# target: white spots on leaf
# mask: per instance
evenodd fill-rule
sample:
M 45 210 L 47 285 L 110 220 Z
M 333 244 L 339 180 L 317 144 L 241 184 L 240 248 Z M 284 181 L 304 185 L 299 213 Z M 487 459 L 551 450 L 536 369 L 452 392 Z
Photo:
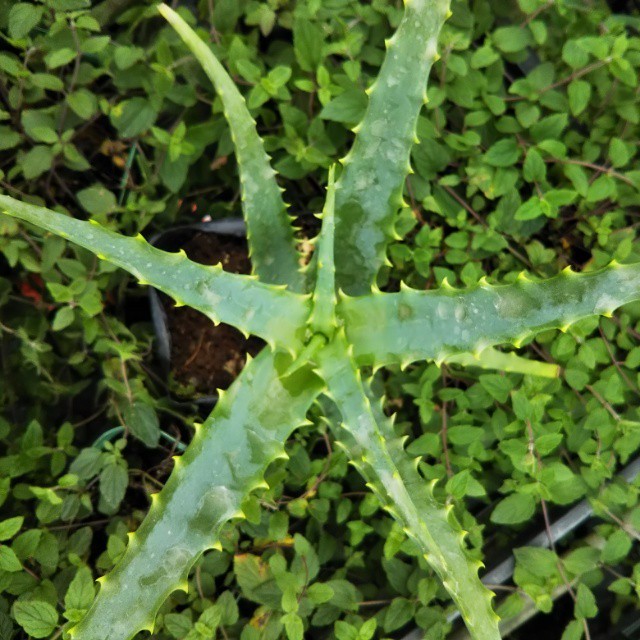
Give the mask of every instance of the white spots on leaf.
M 594 311 L 599 312 L 605 311 L 606 312 L 610 312 L 616 309 L 619 305 L 619 301 L 615 297 L 608 294 L 609 293 L 605 293 L 599 296 L 595 304 Z
M 435 60 L 437 57 L 437 39 L 433 38 L 427 42 L 424 52 L 424 58 L 427 60 Z
M 369 188 L 374 185 L 375 179 L 373 173 L 362 173 L 356 178 L 355 185 L 356 190 L 361 191 L 367 190 Z
M 388 131 L 389 123 L 384 119 L 379 119 L 372 123 L 370 127 L 371 132 L 373 136 L 380 138 L 384 138 Z

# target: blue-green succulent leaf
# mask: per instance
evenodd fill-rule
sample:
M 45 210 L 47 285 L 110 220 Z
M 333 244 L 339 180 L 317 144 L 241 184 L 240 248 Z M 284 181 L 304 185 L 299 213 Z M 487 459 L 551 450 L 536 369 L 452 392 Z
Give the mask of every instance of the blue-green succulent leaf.
M 474 640 L 499 640 L 498 619 L 491 606 L 492 593 L 481 583 L 477 573 L 482 564 L 468 558 L 464 549 L 462 531 L 448 508 L 441 506 L 434 498 L 429 485 L 416 469 L 417 460 L 412 460 L 404 450 L 401 438 L 396 437 L 389 419 L 385 417 L 380 407 L 371 402 L 371 390 L 361 379 L 354 361 L 348 357 L 346 341 L 339 334 L 332 344 L 320 354 L 321 372 L 327 383 L 329 396 L 338 407 L 343 421 L 337 435 L 344 443 L 347 454 L 385 508 L 403 527 L 406 534 L 416 545 L 439 577 L 458 607 L 471 635 Z
M 454 354 L 446 358 L 446 363 L 458 364 L 465 367 L 475 367 L 536 376 L 540 377 L 555 378 L 560 375 L 560 367 L 556 364 L 527 359 L 512 352 L 505 353 L 492 347 L 487 348 L 475 354 L 465 352 Z
M 245 332 L 259 336 L 271 344 L 290 350 L 297 350 L 301 345 L 303 327 L 310 310 L 310 304 L 306 296 L 289 292 L 283 287 L 260 283 L 253 277 L 228 273 L 219 266 L 206 266 L 190 261 L 184 253 L 167 253 L 148 244 L 142 236 L 127 237 L 111 231 L 97 224 L 78 220 L 54 211 L 19 201 L 0 194 L 0 211 L 49 231 L 89 250 L 99 257 L 130 272 L 143 284 L 149 284 L 174 298 L 179 305 L 187 305 L 202 312 L 216 322 L 225 322 Z
M 175 458 L 175 467 L 163 490 L 154 496 L 149 512 L 139 529 L 131 535 L 126 552 L 113 570 L 101 582 L 101 589 L 91 608 L 81 622 L 70 631 L 74 640 L 128 640 L 145 628 L 153 633 L 155 616 L 162 603 L 175 589 L 186 589 L 188 573 L 199 554 L 218 545 L 221 526 L 231 519 L 242 518 L 242 502 L 249 493 L 265 485 L 263 474 L 270 463 L 278 457 L 286 457 L 284 443 L 293 430 L 303 422 L 308 408 L 321 389 L 321 380 L 307 367 L 285 378 L 280 376 L 291 360 L 283 353 L 275 355 L 265 348 L 254 361 L 248 363 L 239 377 L 221 398 L 207 421 L 199 427 L 193 440 L 183 455 Z
M 249 112 L 244 99 L 231 78 L 210 48 L 178 14 L 165 4 L 160 4 L 157 8 L 176 31 L 194 55 L 213 84 L 222 102 L 225 116 L 229 124 L 238 162 L 242 193 L 242 200 L 253 270 L 263 282 L 288 285 L 292 290 L 303 291 L 303 277 L 299 269 L 299 254 L 296 250 L 291 219 L 288 214 L 268 156 L 256 129 L 256 124 Z
M 395 216 L 403 204 L 402 195 L 405 179 L 410 171 L 409 160 L 410 150 L 416 139 L 417 117 L 426 98 L 426 85 L 430 69 L 437 56 L 437 44 L 439 32 L 449 12 L 449 0 L 406 0 L 404 16 L 395 34 L 387 43 L 387 52 L 377 79 L 368 91 L 369 101 L 363 121 L 354 129 L 356 136 L 352 149 L 342 161 L 344 168 L 337 183 L 339 188 L 336 194 L 336 273 L 338 287 L 351 295 L 367 294 L 386 258 L 386 245 L 395 234 L 394 226 Z
M 313 308 L 310 320 L 311 329 L 330 338 L 335 330 L 336 324 L 335 308 L 337 301 L 335 281 L 334 247 L 335 229 L 335 221 L 334 214 L 336 190 L 334 180 L 334 166 L 329 171 L 326 202 L 323 210 L 322 227 L 319 239 L 317 264 L 316 269 L 316 282 L 312 298 Z
M 397 293 L 374 294 L 356 298 L 343 297 L 339 306 L 339 313 L 345 324 L 348 340 L 353 346 L 357 363 L 377 366 L 394 363 L 406 364 L 413 361 L 428 359 L 443 361 L 455 353 L 466 352 L 479 354 L 488 346 L 509 342 L 517 346 L 537 332 L 552 328 L 566 329 L 577 320 L 594 315 L 609 315 L 620 306 L 640 298 L 640 264 L 623 265 L 613 263 L 604 269 L 580 274 L 567 270 L 545 281 L 533 281 L 521 276 L 515 284 L 493 286 L 483 282 L 473 289 L 458 290 L 448 286 L 436 290 L 422 291 L 405 288 Z

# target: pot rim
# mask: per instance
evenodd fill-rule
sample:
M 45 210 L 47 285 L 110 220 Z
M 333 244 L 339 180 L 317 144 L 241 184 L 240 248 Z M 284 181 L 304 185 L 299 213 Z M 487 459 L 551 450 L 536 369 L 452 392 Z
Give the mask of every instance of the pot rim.
M 246 225 L 244 219 L 228 217 L 219 219 L 180 225 L 163 230 L 150 237 L 148 243 L 155 247 L 165 249 L 176 246 L 176 236 L 192 236 L 199 232 L 241 238 L 246 238 Z M 155 354 L 159 361 L 165 379 L 169 378 L 171 353 L 171 336 L 168 326 L 168 318 L 158 292 L 155 288 L 150 286 L 148 290 L 148 296 L 152 323 L 156 338 L 154 348 Z M 219 397 L 217 393 L 213 393 L 195 398 L 186 402 L 182 399 L 177 399 L 178 403 L 195 404 L 199 407 L 210 410 L 214 407 Z

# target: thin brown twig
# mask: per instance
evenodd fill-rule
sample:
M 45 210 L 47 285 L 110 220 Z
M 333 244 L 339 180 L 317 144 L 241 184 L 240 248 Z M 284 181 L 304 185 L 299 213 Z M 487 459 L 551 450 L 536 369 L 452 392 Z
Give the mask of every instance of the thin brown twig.
M 574 165 L 580 166 L 591 169 L 600 173 L 604 173 L 621 181 L 633 187 L 637 186 L 631 179 L 609 167 L 585 161 L 570 159 L 566 159 L 551 157 L 553 158 L 545 158 L 545 163 L 554 163 Z
M 571 74 L 552 84 L 539 90 L 536 94 L 540 95 L 569 83 L 609 63 L 611 61 L 608 57 L 607 59 L 595 62 L 581 69 L 575 71 Z M 526 99 L 522 96 L 509 96 L 504 98 L 504 102 L 516 102 Z
M 549 0 L 546 4 L 539 7 L 531 13 L 527 15 L 524 21 L 520 24 L 520 28 L 524 28 L 531 22 L 539 15 L 546 10 L 554 5 L 555 0 Z
M 47 531 L 66 530 L 76 528 L 80 528 L 86 526 L 96 526 L 109 523 L 111 519 L 102 519 L 94 521 L 84 522 L 70 523 L 66 525 L 62 525 L 47 527 Z
M 589 391 L 616 421 L 620 421 L 621 417 L 604 397 L 591 385 L 585 385 L 585 388 L 589 390 Z
M 540 499 L 545 528 L 550 548 L 556 556 L 556 566 L 563 582 L 569 594 L 575 603 L 577 599 L 576 595 L 566 574 L 562 565 L 562 562 L 558 556 L 554 538 L 552 533 L 546 500 Z M 535 439 L 532 425 L 530 420 L 525 420 L 529 442 L 529 448 L 531 452 L 536 458 L 538 470 L 542 470 L 543 464 L 541 456 L 535 446 Z M 585 640 L 592 640 L 587 622 L 583 619 Z
M 198 354 L 202 346 L 205 336 L 204 332 L 201 332 L 198 342 L 195 348 L 192 353 L 189 357 L 180 368 L 180 370 L 184 370 L 194 361 Z
M 601 325 L 599 322 L 599 332 L 604 342 L 607 351 L 609 355 L 611 360 L 618 372 L 629 388 L 637 394 L 640 393 L 637 386 L 635 385 L 622 369 L 619 362 L 615 356 L 608 340 L 605 335 Z
M 201 576 L 201 566 L 199 563 L 196 568 L 195 575 L 196 582 L 198 593 L 201 599 L 204 600 L 205 598 L 202 585 Z
M 448 424 L 447 401 L 442 401 L 441 416 L 442 417 L 440 434 L 442 443 L 446 469 L 448 477 L 452 477 L 453 473 L 450 460 L 448 446 L 448 436 L 447 432 L 448 428 Z M 443 387 L 447 387 L 447 377 L 444 371 L 442 373 Z

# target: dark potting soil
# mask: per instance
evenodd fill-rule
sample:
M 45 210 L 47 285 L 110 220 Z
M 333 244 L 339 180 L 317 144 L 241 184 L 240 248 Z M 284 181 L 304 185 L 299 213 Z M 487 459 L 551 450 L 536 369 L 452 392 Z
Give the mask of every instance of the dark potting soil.
M 236 328 L 220 323 L 216 327 L 208 317 L 189 307 L 176 307 L 171 299 L 162 296 L 171 336 L 171 375 L 176 382 L 193 389 L 200 394 L 213 395 L 217 389 L 227 389 L 245 365 L 247 352 L 253 356 L 264 346 L 263 340 L 253 337 L 246 339 Z M 220 264 L 225 271 L 243 274 L 250 273 L 251 267 L 246 240 L 240 238 L 197 232 L 182 248 L 191 260 L 207 265 Z

